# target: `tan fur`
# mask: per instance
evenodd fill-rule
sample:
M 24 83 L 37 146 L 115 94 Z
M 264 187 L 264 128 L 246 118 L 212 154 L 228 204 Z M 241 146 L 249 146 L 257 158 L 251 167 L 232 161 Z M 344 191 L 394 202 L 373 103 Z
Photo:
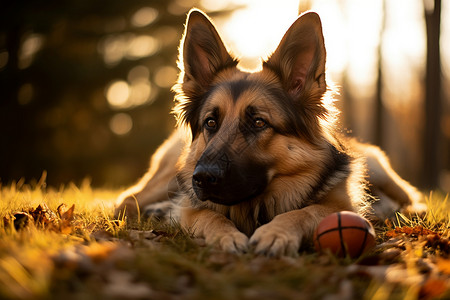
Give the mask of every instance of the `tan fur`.
M 200 12 L 194 10 L 189 15 L 180 53 L 180 77 L 174 89 L 177 94 L 175 111 L 179 128 L 157 151 L 151 161 L 151 168 L 137 185 L 124 192 L 118 200 L 116 215 L 125 209 L 128 215 L 136 214 L 136 198 L 140 207 L 169 199 L 168 191 L 178 192 L 177 202 L 180 208 L 181 224 L 198 236 L 204 237 L 208 244 L 217 243 L 222 249 L 232 252 L 242 252 L 252 248 L 258 253 L 275 256 L 296 254 L 303 240 L 311 238 L 319 222 L 330 213 L 350 209 L 367 217 L 371 212 L 371 202 L 376 198 L 382 199 L 375 204 L 375 212 L 380 218 L 391 213 L 393 208 L 416 207 L 422 195 L 393 171 L 385 154 L 378 147 L 362 144 L 339 135 L 335 125 L 336 115 L 331 101 L 326 101 L 327 87 L 325 80 L 325 49 L 319 16 L 312 13 L 299 17 L 283 37 L 278 47 L 259 72 L 249 73 L 238 69 L 209 19 Z M 195 195 L 193 185 L 193 174 L 204 153 L 227 148 L 236 159 L 247 159 L 267 169 L 267 184 L 262 193 L 237 204 L 225 205 L 207 200 L 202 202 Z M 256 108 L 258 116 L 270 125 L 252 136 L 245 136 L 241 128 L 249 107 Z M 218 111 L 222 113 L 216 121 L 220 126 L 211 134 L 204 127 L 204 122 Z M 252 82 L 248 87 L 230 87 L 233 82 Z M 283 98 L 272 93 L 283 93 Z M 191 136 L 184 131 L 191 129 Z

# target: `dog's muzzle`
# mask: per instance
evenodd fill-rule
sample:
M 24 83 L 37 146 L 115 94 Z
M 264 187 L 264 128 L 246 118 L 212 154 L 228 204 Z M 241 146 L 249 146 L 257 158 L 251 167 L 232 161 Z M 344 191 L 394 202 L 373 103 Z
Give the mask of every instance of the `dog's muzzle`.
M 236 162 L 230 159 L 228 155 L 223 154 L 217 159 L 212 159 L 205 155 L 200 158 L 194 170 L 192 177 L 192 186 L 199 200 L 204 201 L 208 200 L 218 204 L 229 205 L 233 205 L 245 201 L 254 197 L 263 192 L 267 184 L 267 176 L 265 170 L 261 167 L 254 164 Z

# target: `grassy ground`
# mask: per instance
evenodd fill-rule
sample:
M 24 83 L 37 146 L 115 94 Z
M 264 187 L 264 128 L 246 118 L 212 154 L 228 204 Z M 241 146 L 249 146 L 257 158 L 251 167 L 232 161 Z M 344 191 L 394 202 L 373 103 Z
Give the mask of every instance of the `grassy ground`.
M 424 217 L 398 215 L 398 220 L 377 226 L 377 247 L 368 255 L 357 260 L 339 259 L 329 255 L 319 255 L 309 246 L 297 256 L 274 259 L 247 254 L 239 256 L 224 253 L 212 247 L 205 246 L 203 240 L 192 238 L 176 224 L 165 225 L 145 220 L 113 220 L 113 203 L 118 191 L 91 189 L 87 182 L 79 187 L 70 185 L 57 190 L 45 187 L 45 183 L 39 182 L 29 185 L 18 183 L 0 187 L 0 298 L 33 299 L 347 299 L 450 299 L 450 246 L 448 238 L 450 204 L 445 196 L 433 195 L 428 198 L 429 212 Z

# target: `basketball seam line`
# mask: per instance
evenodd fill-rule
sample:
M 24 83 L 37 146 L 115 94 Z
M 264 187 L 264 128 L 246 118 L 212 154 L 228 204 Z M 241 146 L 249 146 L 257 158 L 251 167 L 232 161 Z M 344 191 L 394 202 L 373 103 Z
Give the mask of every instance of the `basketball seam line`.
M 363 231 L 368 232 L 368 230 L 369 229 L 355 226 L 343 226 L 340 228 L 345 229 L 355 229 Z M 332 228 L 323 232 L 318 235 L 317 235 L 316 239 L 318 239 L 323 235 L 327 233 L 332 232 L 340 229 L 336 228 Z
M 360 249 L 358 253 L 358 256 L 357 257 L 361 256 L 364 250 L 366 245 L 365 246 L 366 242 L 368 233 L 368 230 L 365 230 L 364 238 L 362 243 L 361 244 Z
M 337 214 L 338 218 L 338 224 L 340 240 L 341 248 L 343 251 L 343 256 L 346 257 L 347 255 L 347 250 L 344 243 L 343 239 L 343 235 L 341 225 L 341 214 L 339 213 Z

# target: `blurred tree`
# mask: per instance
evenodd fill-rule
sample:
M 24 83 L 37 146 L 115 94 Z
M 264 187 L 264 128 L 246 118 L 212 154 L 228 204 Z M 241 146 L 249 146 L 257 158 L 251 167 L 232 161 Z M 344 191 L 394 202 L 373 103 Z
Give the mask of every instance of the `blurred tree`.
M 129 184 L 145 172 L 150 154 L 173 128 L 174 122 L 169 116 L 173 96 L 169 89 L 176 81 L 177 48 L 182 32 L 187 11 L 198 4 L 196 0 L 136 0 L 82 1 L 78 0 L 33 2 L 17 0 L 1 3 L 0 15 L 0 178 L 4 183 L 24 177 L 28 179 L 39 178 L 43 170 L 48 170 L 48 183 L 54 185 L 81 180 L 86 176 L 91 176 L 95 185 L 120 185 Z
M 424 187 L 431 188 L 435 188 L 439 186 L 439 176 L 443 167 L 441 151 L 441 144 L 442 140 L 441 133 L 441 118 L 443 106 L 442 103 L 441 83 L 442 77 L 440 55 L 440 38 L 441 16 L 441 0 L 424 0 L 425 15 L 427 39 L 427 44 L 425 90 L 425 126 L 423 143 L 424 147 L 423 176 L 422 180 Z
M 374 112 L 375 116 L 374 133 L 374 143 L 379 146 L 383 148 L 383 126 L 384 122 L 383 117 L 385 113 L 383 103 L 383 35 L 385 30 L 386 24 L 386 15 L 387 13 L 385 0 L 382 0 L 382 10 L 380 32 L 379 41 L 377 51 L 378 58 L 377 67 L 376 89 L 375 96 L 375 107 Z

